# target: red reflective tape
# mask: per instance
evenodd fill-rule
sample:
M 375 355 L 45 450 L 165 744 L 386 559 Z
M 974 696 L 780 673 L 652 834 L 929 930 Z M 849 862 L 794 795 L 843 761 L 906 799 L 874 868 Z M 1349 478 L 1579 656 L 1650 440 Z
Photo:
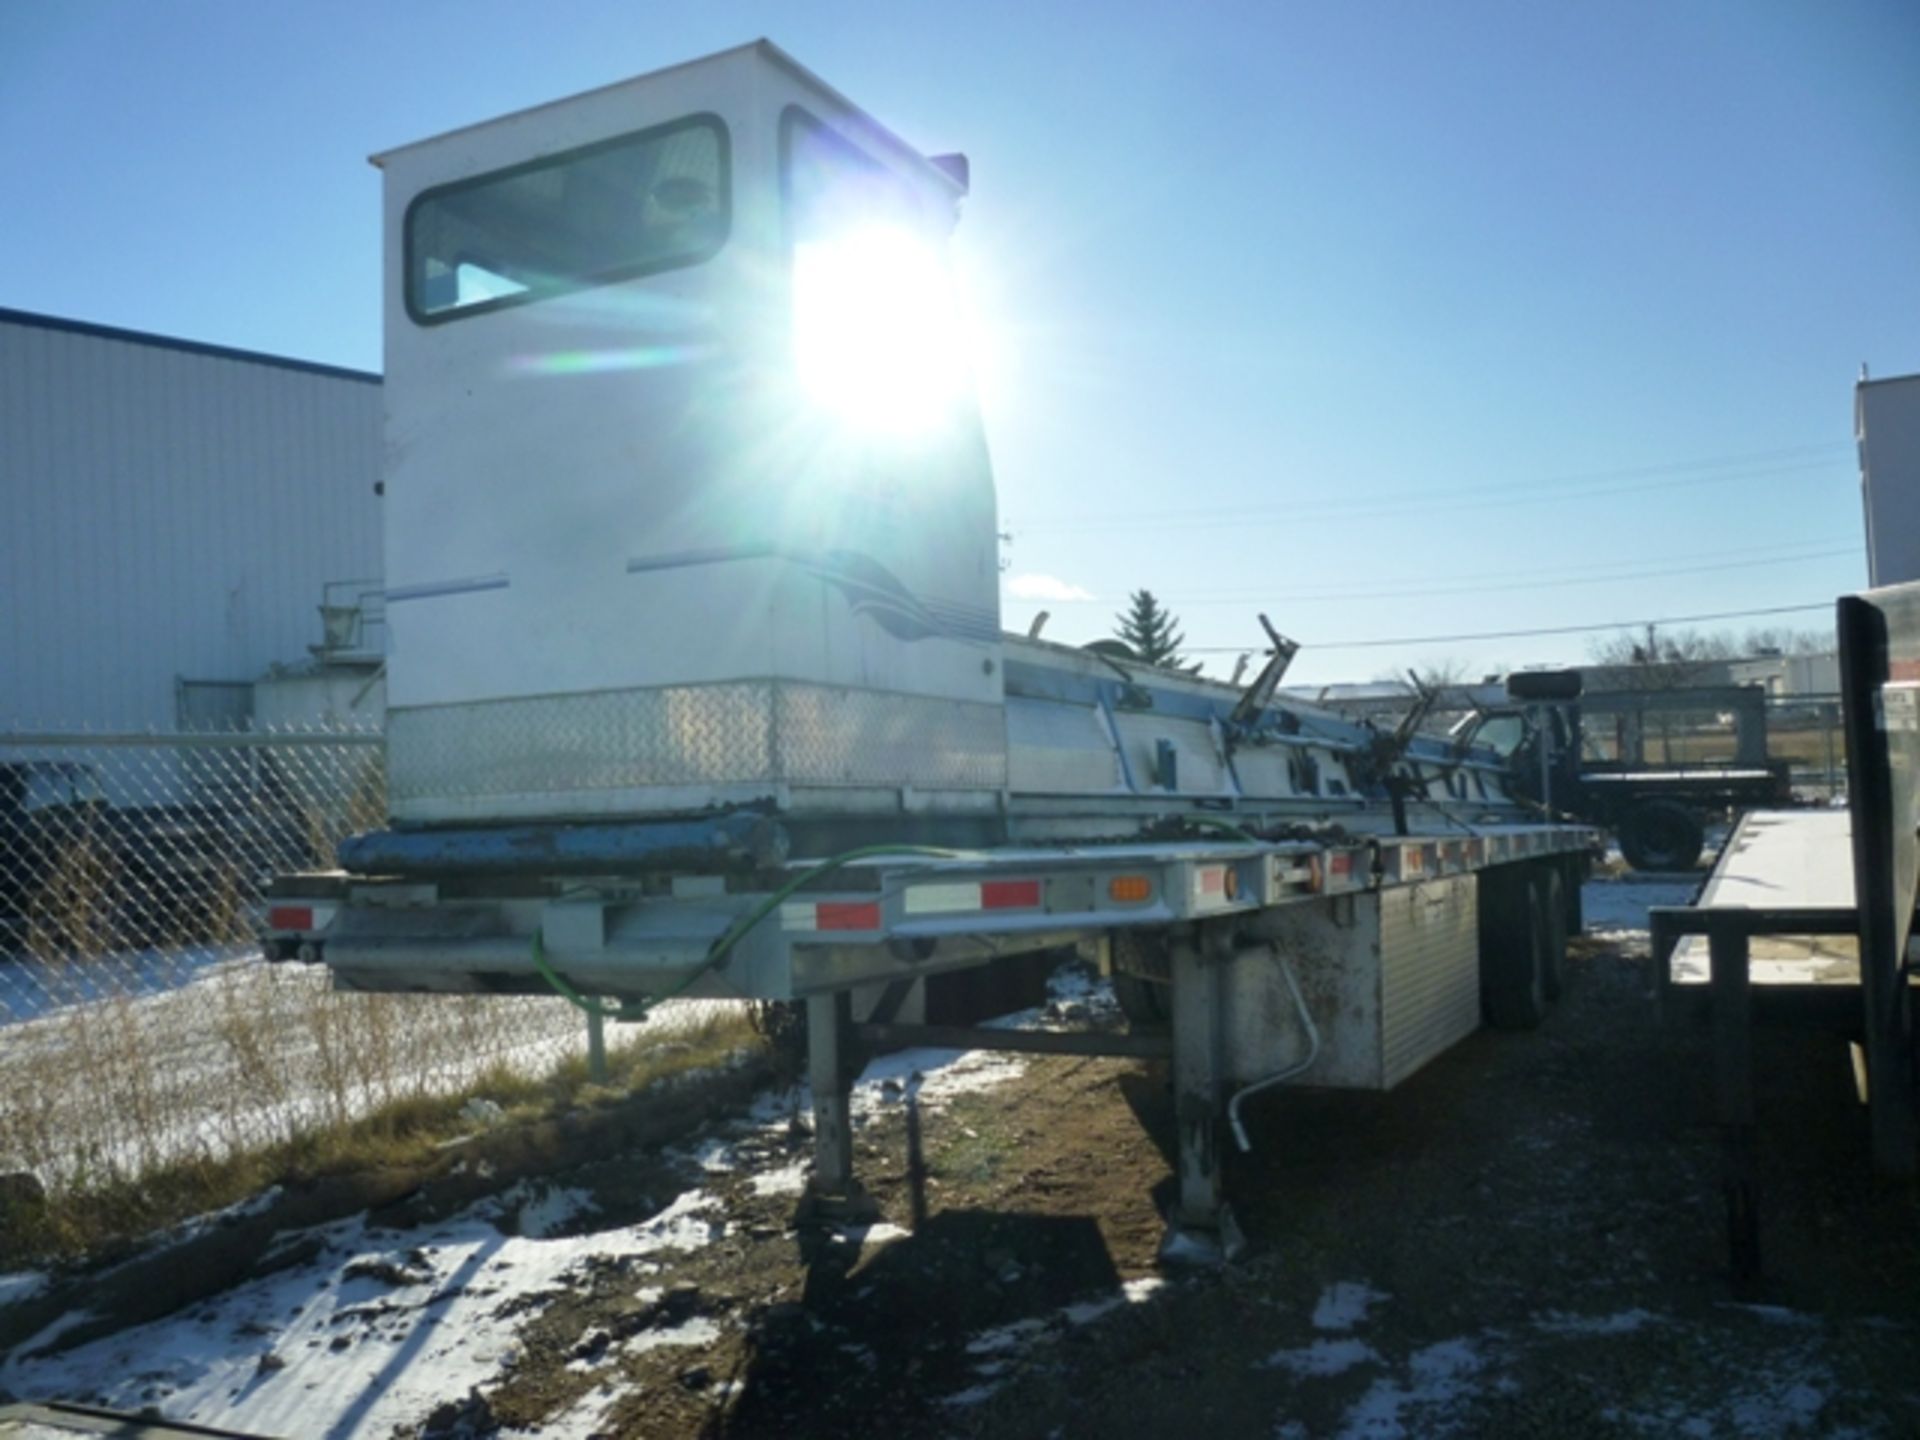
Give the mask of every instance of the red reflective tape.
M 983 909 L 1037 908 L 1041 903 L 1041 882 L 1037 880 L 985 881 L 981 887 Z
M 1225 888 L 1225 871 L 1221 868 L 1212 868 L 1200 871 L 1199 880 L 1201 893 L 1222 893 Z
M 1353 867 L 1353 856 L 1351 852 L 1335 852 L 1329 858 L 1328 866 L 1330 874 L 1337 876 L 1350 875 Z
M 823 902 L 816 905 L 816 925 L 819 930 L 878 930 L 881 923 L 879 903 L 839 903 Z
M 304 931 L 314 929 L 312 907 L 275 906 L 269 909 L 267 918 L 269 928 L 279 930 L 293 930 Z

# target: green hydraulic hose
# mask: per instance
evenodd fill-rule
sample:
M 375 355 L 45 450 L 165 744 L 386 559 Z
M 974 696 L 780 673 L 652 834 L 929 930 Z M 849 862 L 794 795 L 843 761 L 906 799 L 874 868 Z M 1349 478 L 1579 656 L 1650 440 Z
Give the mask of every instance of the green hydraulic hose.
M 1211 829 L 1235 839 L 1252 844 L 1265 843 L 1241 827 L 1230 822 L 1203 815 L 1187 815 L 1181 817 L 1182 822 Z
M 739 941 L 790 897 L 809 884 L 857 860 L 882 856 L 908 856 L 943 859 L 964 859 L 966 852 L 926 846 L 875 845 L 855 848 L 836 855 L 807 870 L 773 892 L 728 929 L 713 944 L 701 962 L 668 991 L 649 999 L 608 1005 L 579 993 L 554 970 L 546 958 L 542 932 L 537 928 L 532 938 L 532 959 L 538 972 L 554 992 L 589 1016 L 635 1024 L 645 1020 L 652 1007 L 685 992 L 697 980 L 723 963 Z

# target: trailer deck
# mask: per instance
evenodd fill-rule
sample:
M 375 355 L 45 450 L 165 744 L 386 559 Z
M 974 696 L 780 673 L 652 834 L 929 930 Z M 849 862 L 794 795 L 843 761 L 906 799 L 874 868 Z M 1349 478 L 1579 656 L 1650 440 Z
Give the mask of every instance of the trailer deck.
M 1855 907 L 1851 853 L 1851 817 L 1846 810 L 1750 811 L 1739 820 L 1693 905 L 1694 909 L 1748 911 L 1757 918 L 1816 914 L 1844 918 L 1848 933 L 1755 934 L 1750 951 L 1749 982 L 1757 988 L 1859 986 L 1859 946 L 1851 927 Z M 1707 936 L 1683 934 L 1675 942 L 1665 969 L 1665 984 L 1674 992 L 1703 991 L 1710 981 L 1711 969 Z
M 1833 1029 L 1852 1042 L 1857 1084 L 1870 1107 L 1874 1162 L 1885 1174 L 1912 1175 L 1916 1168 L 1914 972 L 1911 944 L 1920 880 L 1920 584 L 1840 597 L 1836 614 L 1841 651 L 1850 797 L 1845 812 L 1753 813 L 1740 823 L 1694 906 L 1652 911 L 1652 952 L 1663 1013 L 1670 1018 L 1707 1015 L 1712 1026 L 1715 1108 L 1727 1140 L 1724 1178 L 1731 1266 L 1737 1284 L 1757 1281 L 1760 1269 L 1752 1029 L 1756 1020 Z

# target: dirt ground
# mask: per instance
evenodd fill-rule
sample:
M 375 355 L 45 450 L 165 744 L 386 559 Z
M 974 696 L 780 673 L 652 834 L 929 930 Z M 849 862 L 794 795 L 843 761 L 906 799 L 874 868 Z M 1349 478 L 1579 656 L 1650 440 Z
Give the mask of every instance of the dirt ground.
M 1066 1058 L 1032 1061 L 1020 1077 L 919 1119 L 921 1165 L 913 1163 L 905 1101 L 877 1112 L 860 1133 L 860 1168 L 888 1223 L 875 1231 L 807 1235 L 791 1229 L 792 1194 L 760 1194 L 755 1179 L 805 1156 L 801 1131 L 758 1130 L 756 1168 L 706 1178 L 729 1215 L 728 1237 L 643 1280 L 614 1267 L 534 1320 L 515 1376 L 425 1433 L 535 1427 L 570 1406 L 599 1405 L 594 1433 L 623 1436 L 1068 1435 L 1920 1434 L 1920 1377 L 1913 1368 L 1920 1231 L 1913 1192 L 1867 1175 L 1864 1112 L 1853 1102 L 1844 1049 L 1835 1039 L 1788 1033 L 1761 1039 L 1766 1285 L 1737 1305 L 1725 1280 L 1715 1133 L 1706 1121 L 1705 1036 L 1658 1032 L 1638 947 L 1579 941 L 1564 1002 L 1538 1033 L 1477 1035 L 1392 1094 L 1280 1093 L 1249 1111 L 1256 1150 L 1233 1165 L 1228 1188 L 1251 1249 L 1233 1268 L 1164 1279 L 1155 1262 L 1170 1179 L 1171 1110 L 1165 1075 L 1144 1064 Z M 601 1204 L 595 1227 L 628 1219 L 622 1197 L 658 1194 L 669 1178 L 628 1161 L 574 1176 Z M 676 1331 L 709 1341 L 633 1348 L 623 1338 Z
M 408 1436 L 808 1437 L 877 1434 L 983 1437 L 1219 1435 L 1223 1437 L 1920 1435 L 1920 1211 L 1912 1187 L 1873 1179 L 1844 1047 L 1832 1037 L 1770 1032 L 1759 1039 L 1764 1288 L 1735 1304 L 1725 1275 L 1716 1132 L 1707 1121 L 1706 1036 L 1655 1027 L 1641 939 L 1577 940 L 1563 1001 L 1538 1032 L 1476 1035 L 1390 1094 L 1278 1092 L 1248 1106 L 1254 1153 L 1233 1158 L 1227 1187 L 1250 1248 L 1225 1270 L 1163 1271 L 1155 1260 L 1170 1190 L 1171 1103 L 1164 1070 L 1145 1063 L 1055 1058 L 1007 1062 L 921 1106 L 910 1083 L 885 1088 L 857 1131 L 858 1167 L 884 1217 L 874 1226 L 803 1230 L 792 1223 L 810 1141 L 802 1118 L 771 1102 L 668 1154 L 620 1155 L 553 1179 L 583 1201 L 558 1232 L 585 1236 L 651 1222 L 698 1190 L 696 1235 L 684 1248 L 597 1256 L 549 1288 L 506 1293 L 518 1333 L 493 1378 L 393 1433 Z M 410 1233 L 393 1218 L 383 1242 L 404 1258 Z M 379 1301 L 340 1313 L 383 1323 Z

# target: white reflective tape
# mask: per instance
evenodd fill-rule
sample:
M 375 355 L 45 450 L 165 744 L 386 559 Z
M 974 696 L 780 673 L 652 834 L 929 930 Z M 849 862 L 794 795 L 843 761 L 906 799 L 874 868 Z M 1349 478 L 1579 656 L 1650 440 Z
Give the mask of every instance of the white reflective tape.
M 784 930 L 813 931 L 818 929 L 816 904 L 812 902 L 790 902 L 781 904 L 780 911 L 781 925 Z
M 965 883 L 946 883 L 914 885 L 907 888 L 904 897 L 904 909 L 907 914 L 920 914 L 977 911 L 983 907 L 982 886 L 977 882 Z

